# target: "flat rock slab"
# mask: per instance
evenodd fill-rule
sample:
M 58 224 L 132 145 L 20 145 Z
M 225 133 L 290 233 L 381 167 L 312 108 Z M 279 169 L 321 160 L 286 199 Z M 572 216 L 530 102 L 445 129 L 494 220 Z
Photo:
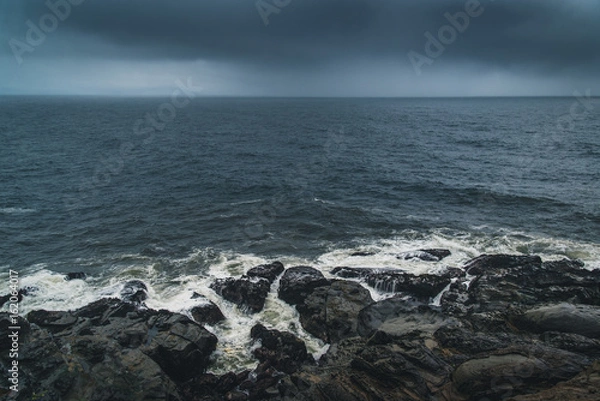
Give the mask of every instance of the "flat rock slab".
M 577 334 L 592 338 L 600 338 L 600 307 L 588 305 L 576 305 L 564 303 L 532 309 L 512 319 L 514 324 L 521 329 L 536 332 L 541 332 L 552 331 Z

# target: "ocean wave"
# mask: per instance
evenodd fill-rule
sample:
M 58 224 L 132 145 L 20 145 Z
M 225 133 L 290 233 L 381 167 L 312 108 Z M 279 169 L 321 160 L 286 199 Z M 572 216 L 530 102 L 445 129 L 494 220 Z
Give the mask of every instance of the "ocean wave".
M 207 302 L 191 297 L 195 292 L 217 304 L 228 318 L 227 322 L 208 328 L 219 337 L 218 364 L 212 367 L 214 372 L 222 373 L 237 367 L 251 368 L 257 363 L 251 355 L 249 329 L 258 321 L 277 329 L 291 331 L 304 340 L 315 357 L 324 351 L 325 344 L 302 330 L 297 311 L 277 297 L 277 282 L 272 286 L 263 311 L 254 315 L 249 315 L 208 288 L 218 278 L 241 276 L 254 266 L 279 260 L 287 267 L 298 265 L 310 265 L 322 271 L 326 277 L 332 278 L 331 270 L 338 266 L 377 268 L 391 268 L 414 274 L 438 274 L 451 267 L 461 267 L 471 258 L 484 254 L 502 253 L 540 255 L 544 261 L 567 258 L 583 260 L 587 269 L 600 269 L 600 244 L 574 241 L 533 235 L 519 231 L 501 230 L 491 234 L 486 227 L 475 227 L 469 232 L 441 229 L 424 232 L 407 230 L 399 232 L 391 239 L 360 239 L 344 244 L 329 243 L 328 249 L 315 257 L 302 257 L 292 254 L 283 254 L 267 256 L 210 248 L 197 248 L 182 257 L 126 254 L 91 260 L 79 260 L 72 263 L 72 271 L 86 271 L 87 279 L 66 281 L 63 273 L 53 271 L 50 264 L 38 264 L 20 274 L 20 286 L 36 288 L 21 304 L 21 311 L 24 315 L 29 311 L 38 309 L 63 310 L 75 309 L 101 298 L 118 296 L 126 281 L 134 279 L 142 280 L 148 287 L 149 298 L 146 302 L 149 308 L 167 310 L 190 315 L 190 310 L 200 302 Z M 401 254 L 427 248 L 441 248 L 450 250 L 451 255 L 437 262 L 398 258 Z M 375 300 L 392 296 L 367 287 Z
M 31 208 L 10 207 L 6 207 L 8 208 L 0 208 L 0 214 L 16 215 L 32 213 L 36 212 L 38 210 Z

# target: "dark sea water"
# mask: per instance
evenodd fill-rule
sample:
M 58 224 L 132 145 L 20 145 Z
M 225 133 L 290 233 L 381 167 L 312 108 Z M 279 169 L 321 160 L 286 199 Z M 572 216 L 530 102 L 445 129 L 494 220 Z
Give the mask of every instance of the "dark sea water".
M 169 115 L 164 99 L 63 98 L 5 97 L 0 98 L 0 269 L 6 282 L 8 268 L 20 271 L 21 284 L 38 288 L 23 304 L 24 311 L 40 307 L 66 309 L 117 293 L 124 280 L 137 277 L 150 284 L 150 306 L 185 311 L 191 292 L 197 290 L 238 316 L 238 321 L 220 332 L 221 338 L 239 336 L 235 324 L 244 325 L 245 319 L 261 319 L 282 327 L 296 313 L 271 297 L 264 313 L 249 318 L 224 303 L 206 286 L 216 277 L 241 274 L 252 265 L 279 258 L 287 265 L 306 262 L 327 271 L 336 265 L 393 266 L 418 273 L 456 265 L 485 252 L 536 253 L 547 259 L 566 257 L 582 259 L 588 268 L 600 268 L 600 100 L 582 105 L 574 98 L 418 99 L 198 99 Z M 429 264 L 396 260 L 397 253 L 426 247 L 445 247 L 454 254 L 442 263 Z M 168 121 L 151 132 L 145 116 L 155 116 L 159 110 Z M 65 282 L 62 273 L 83 270 L 89 279 Z M 349 256 L 357 250 L 375 253 L 362 259 Z M 244 358 L 232 351 L 231 358 Z

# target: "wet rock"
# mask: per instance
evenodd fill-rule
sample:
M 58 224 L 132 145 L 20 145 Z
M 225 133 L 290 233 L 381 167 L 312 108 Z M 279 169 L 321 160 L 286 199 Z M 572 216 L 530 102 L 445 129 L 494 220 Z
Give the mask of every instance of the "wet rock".
M 12 294 L 8 294 L 1 297 L 0 298 L 0 307 L 4 306 L 4 304 L 8 302 L 13 298 L 13 301 L 10 302 L 14 302 L 15 298 Z M 22 301 L 24 295 L 27 295 L 27 291 L 24 289 L 19 289 L 17 292 L 16 299 L 16 303 L 18 303 Z
M 600 306 L 600 271 L 591 271 L 581 268 L 579 263 L 567 260 L 554 262 L 537 263 L 537 258 L 530 259 L 530 263 L 526 263 L 528 259 L 508 257 L 500 254 L 498 258 L 487 256 L 476 263 L 477 270 L 481 267 L 481 260 L 494 261 L 470 282 L 462 281 L 453 284 L 448 292 L 442 296 L 441 305 L 444 311 L 454 314 L 467 313 L 495 313 L 507 312 L 512 309 L 530 309 L 531 307 L 564 302 L 575 304 L 584 304 Z M 498 316 L 503 321 L 506 316 Z M 502 261 L 508 263 L 503 266 Z
M 539 339 L 544 342 L 550 347 L 566 350 L 575 353 L 586 355 L 593 358 L 600 359 L 600 340 L 591 338 L 577 334 L 556 332 L 549 331 L 540 334 Z
M 27 320 L 31 323 L 37 324 L 39 326 L 47 329 L 51 332 L 56 332 L 61 331 L 77 322 L 77 317 L 70 312 L 38 310 L 30 312 L 27 316 Z
M 508 398 L 508 401 L 529 401 L 552 400 L 567 400 L 590 401 L 597 401 L 600 397 L 600 362 L 597 361 L 585 371 L 567 381 L 561 382 L 551 388 L 533 394 L 523 395 Z
M 397 256 L 398 259 L 408 260 L 413 259 L 418 259 L 424 261 L 436 262 L 441 260 L 451 255 L 451 251 L 444 249 L 421 249 L 421 250 L 405 252 Z
M 564 303 L 540 307 L 528 310 L 524 314 L 512 317 L 512 322 L 521 329 L 536 332 L 552 331 L 577 334 L 592 338 L 600 338 L 600 307 L 587 305 L 575 305 Z
M 252 268 L 245 274 L 249 277 L 257 277 L 266 279 L 272 284 L 279 275 L 284 272 L 284 267 L 282 263 L 278 262 L 272 262 L 274 263 L 261 265 Z
M 291 305 L 295 305 L 301 302 L 316 288 L 329 285 L 329 282 L 320 271 L 308 266 L 296 266 L 286 270 L 280 280 L 280 284 L 278 292 L 278 297 Z
M 370 286 L 380 291 L 385 292 L 396 293 L 405 292 L 418 297 L 425 298 L 435 297 L 438 294 L 451 283 L 450 272 L 453 277 L 457 273 L 449 270 L 448 275 L 434 275 L 428 274 L 420 275 L 416 275 L 400 272 L 396 269 L 382 268 L 366 268 L 336 267 L 330 272 L 338 277 L 347 278 L 358 278 L 365 282 Z
M 257 324 L 251 330 L 251 338 L 261 342 L 261 346 L 252 352 L 260 362 L 265 362 L 279 371 L 287 373 L 292 373 L 296 371 L 300 365 L 308 361 L 312 360 L 308 353 L 304 342 L 292 334 L 292 333 L 266 329 L 263 325 Z
M 83 272 L 70 272 L 65 275 L 65 280 L 68 281 L 76 279 L 86 280 L 86 274 Z
M 356 251 L 358 252 L 354 252 L 349 256 L 354 257 L 359 257 L 372 256 L 376 254 L 374 252 L 362 251 Z
M 482 255 L 467 262 L 463 267 L 466 272 L 471 275 L 479 275 L 492 270 L 505 270 L 528 265 L 537 267 L 541 267 L 542 261 L 539 256 L 524 256 L 514 255 L 499 254 L 495 255 Z
M 216 347 L 217 338 L 185 316 L 165 311 L 155 311 L 137 308 L 133 305 L 114 299 L 103 299 L 73 312 L 33 311 L 27 316 L 36 327 L 28 333 L 23 330 L 21 339 L 23 345 L 20 363 L 28 368 L 21 371 L 19 399 L 31 399 L 36 394 L 51 394 L 54 399 L 71 399 L 75 397 L 102 401 L 116 400 L 179 399 L 176 383 L 190 378 L 202 372 L 207 367 L 209 357 Z
M 148 297 L 148 290 L 146 284 L 139 280 L 131 280 L 125 283 L 120 295 L 123 302 L 129 303 L 138 306 L 145 306 L 144 302 Z
M 358 335 L 357 328 L 357 318 L 360 311 L 373 302 L 369 292 L 358 283 L 354 282 L 337 280 L 332 282 L 330 286 L 318 287 L 301 303 L 297 305 L 300 316 L 300 321 L 305 330 L 326 342 L 335 342 L 345 338 Z
M 537 354 L 523 350 L 518 353 L 508 351 L 501 354 L 471 359 L 460 365 L 452 374 L 452 381 L 460 393 L 467 395 L 472 399 L 477 399 L 481 397 L 504 398 L 513 395 L 536 391 L 551 387 L 558 382 L 570 379 L 583 370 L 587 361 L 574 354 L 558 350 L 549 350 L 545 353 Z
M 414 300 L 407 300 L 403 298 L 394 297 L 373 304 L 361 310 L 358 316 L 358 321 L 357 330 L 360 335 L 365 336 L 371 336 L 374 332 L 379 331 L 393 337 L 432 335 L 436 330 L 445 325 L 458 325 L 456 320 L 443 315 L 428 305 Z
M 210 285 L 210 288 L 227 300 L 235 304 L 251 313 L 256 313 L 262 310 L 270 289 L 270 284 L 268 280 L 263 278 L 253 278 L 244 276 L 239 279 L 230 278 L 218 279 Z
M 451 279 L 443 276 L 426 274 L 418 276 L 406 273 L 377 273 L 366 276 L 365 280 L 367 284 L 380 291 L 394 293 L 401 292 L 405 292 L 418 297 L 425 298 L 435 297 L 438 294 L 451 283 Z
M 189 311 L 196 323 L 214 325 L 226 319 L 219 307 L 211 301 L 207 300 L 203 304 L 195 306 Z

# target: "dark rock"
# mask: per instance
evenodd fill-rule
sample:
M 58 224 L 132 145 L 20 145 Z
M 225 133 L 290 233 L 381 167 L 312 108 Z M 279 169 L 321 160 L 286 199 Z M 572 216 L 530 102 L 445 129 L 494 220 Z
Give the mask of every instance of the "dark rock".
M 379 331 L 383 332 L 387 335 L 392 337 L 432 335 L 436 330 L 445 325 L 458 325 L 457 321 L 444 315 L 427 305 L 417 301 L 394 297 L 373 304 L 361 310 L 358 316 L 358 321 L 357 330 L 360 335 L 365 336 L 371 336 L 374 332 Z
M 373 302 L 368 290 L 355 282 L 337 280 L 332 282 L 330 286 L 318 287 L 301 303 L 296 306 L 300 314 L 300 322 L 306 331 L 327 342 L 336 342 L 344 338 L 358 335 L 357 328 L 357 318 L 360 311 Z
M 475 264 L 477 269 L 482 267 L 481 260 L 495 260 L 495 262 L 489 265 L 467 286 L 467 282 L 458 282 L 451 285 L 450 290 L 442 296 L 441 305 L 444 311 L 455 315 L 469 313 L 505 313 L 515 308 L 518 310 L 510 312 L 514 315 L 524 309 L 563 302 L 575 304 L 584 304 L 600 306 L 600 271 L 590 271 L 582 268 L 579 263 L 568 260 L 552 262 L 537 263 L 537 259 L 530 260 L 531 263 L 520 263 L 527 259 L 516 259 L 522 261 L 517 263 L 514 258 L 501 255 L 496 259 L 488 255 Z M 505 320 L 506 316 L 499 315 L 499 320 Z M 507 260 L 507 264 L 499 263 Z
M 482 255 L 467 262 L 463 267 L 466 272 L 471 275 L 480 275 L 490 270 L 504 270 L 529 265 L 537 267 L 541 267 L 542 261 L 539 256 L 522 256 L 514 255 L 498 254 L 496 255 Z
M 195 321 L 201 324 L 205 324 L 214 325 L 226 319 L 219 307 L 211 301 L 207 300 L 204 304 L 195 306 L 189 311 Z
M 176 384 L 201 374 L 208 364 L 210 355 L 216 347 L 217 338 L 185 316 L 169 312 L 141 309 L 132 304 L 115 299 L 103 299 L 73 312 L 31 311 L 27 317 L 31 324 L 21 320 L 19 362 L 24 368 L 20 371 L 18 400 L 35 399 L 38 395 L 47 394 L 56 400 L 80 398 L 101 401 L 163 399 L 180 400 Z M 0 355 L 1 364 L 11 363 L 7 354 Z M 4 339 L 6 330 L 0 317 L 0 333 Z
M 400 292 L 406 292 L 415 296 L 425 298 L 434 297 L 438 294 L 451 283 L 451 279 L 443 276 L 426 274 L 418 276 L 406 273 L 376 273 L 367 276 L 365 280 L 368 284 L 379 291 L 395 293 Z
M 470 397 L 470 399 L 479 399 L 483 397 L 490 397 L 494 399 L 546 389 L 561 381 L 570 379 L 583 370 L 588 361 L 568 352 L 557 350 L 551 350 L 547 353 L 537 354 L 528 350 L 521 350 L 521 352 L 506 351 L 501 354 L 492 355 L 468 360 L 459 366 L 452 374 L 453 383 L 459 392 Z
M 349 267 L 339 266 L 341 267 L 336 267 L 330 271 L 331 274 L 342 278 L 364 278 L 370 275 L 377 274 L 387 273 L 391 274 L 395 273 L 402 272 L 402 270 L 394 268 L 379 268 L 357 267 Z
M 138 280 L 131 280 L 125 283 L 120 295 L 123 302 L 129 303 L 138 306 L 144 306 L 144 302 L 148 297 L 147 286 L 142 281 Z
M 394 293 L 405 292 L 418 297 L 425 298 L 434 297 L 450 284 L 452 276 L 458 275 L 454 270 L 448 270 L 448 275 L 432 275 L 428 274 L 420 275 L 416 275 L 400 272 L 396 269 L 382 268 L 366 268 L 336 267 L 330 272 L 338 277 L 347 278 L 360 278 L 370 286 L 380 291 Z
M 600 307 L 587 305 L 575 305 L 563 303 L 561 304 L 545 306 L 531 309 L 522 314 L 512 318 L 512 322 L 520 329 L 536 332 L 556 331 L 557 332 L 578 334 L 584 336 L 592 338 L 600 338 Z
M 351 253 L 350 257 L 362 257 L 375 255 L 375 253 L 374 252 L 362 251 L 359 251 Z
M 77 321 L 77 317 L 70 312 L 37 310 L 30 312 L 27 316 L 27 320 L 31 323 L 37 324 L 39 326 L 47 329 L 51 332 L 55 332 L 64 330 L 64 328 L 71 326 Z
M 585 371 L 567 381 L 560 382 L 551 388 L 532 394 L 515 396 L 510 398 L 511 401 L 529 401 L 552 400 L 567 400 L 590 401 L 598 401 L 600 393 L 600 362 L 597 361 Z
M 576 334 L 556 332 L 547 331 L 543 333 L 539 336 L 540 340 L 545 342 L 550 347 L 566 350 L 570 352 L 582 354 L 596 359 L 600 359 L 600 340 L 591 338 Z
M 65 280 L 68 281 L 76 279 L 86 280 L 86 274 L 83 272 L 70 272 L 65 275 Z
M 278 262 L 272 262 L 274 263 L 261 265 L 252 268 L 245 274 L 249 277 L 257 277 L 266 279 L 272 284 L 279 275 L 284 272 L 284 267 L 282 263 Z
M 227 300 L 247 310 L 251 313 L 256 313 L 262 310 L 270 289 L 270 284 L 268 280 L 263 278 L 252 278 L 244 276 L 239 279 L 230 278 L 218 279 L 210 285 L 210 288 Z
M 261 341 L 261 347 L 254 350 L 253 353 L 260 362 L 268 362 L 268 365 L 273 367 L 279 371 L 287 373 L 292 373 L 296 371 L 300 365 L 312 359 L 308 353 L 304 342 L 289 332 L 281 332 L 277 330 L 269 330 L 260 324 L 256 324 L 251 330 L 251 338 Z
M 412 259 L 419 259 L 423 261 L 427 261 L 436 262 L 441 260 L 451 255 L 451 251 L 444 249 L 421 249 L 421 250 L 406 252 L 401 254 L 396 257 L 399 259 L 409 260 Z
M 40 288 L 33 286 L 27 286 L 22 288 L 17 291 L 16 298 L 15 302 L 15 296 L 11 295 L 13 294 L 8 294 L 4 296 L 0 297 L 0 307 L 4 306 L 4 304 L 10 301 L 12 303 L 20 303 L 23 299 L 24 296 L 34 295 Z M 11 297 L 13 300 L 11 301 Z
M 280 284 L 278 292 L 278 297 L 291 305 L 295 305 L 303 301 L 315 288 L 330 285 L 329 280 L 326 279 L 321 272 L 311 267 L 305 266 L 296 266 L 286 270 L 280 280 Z

